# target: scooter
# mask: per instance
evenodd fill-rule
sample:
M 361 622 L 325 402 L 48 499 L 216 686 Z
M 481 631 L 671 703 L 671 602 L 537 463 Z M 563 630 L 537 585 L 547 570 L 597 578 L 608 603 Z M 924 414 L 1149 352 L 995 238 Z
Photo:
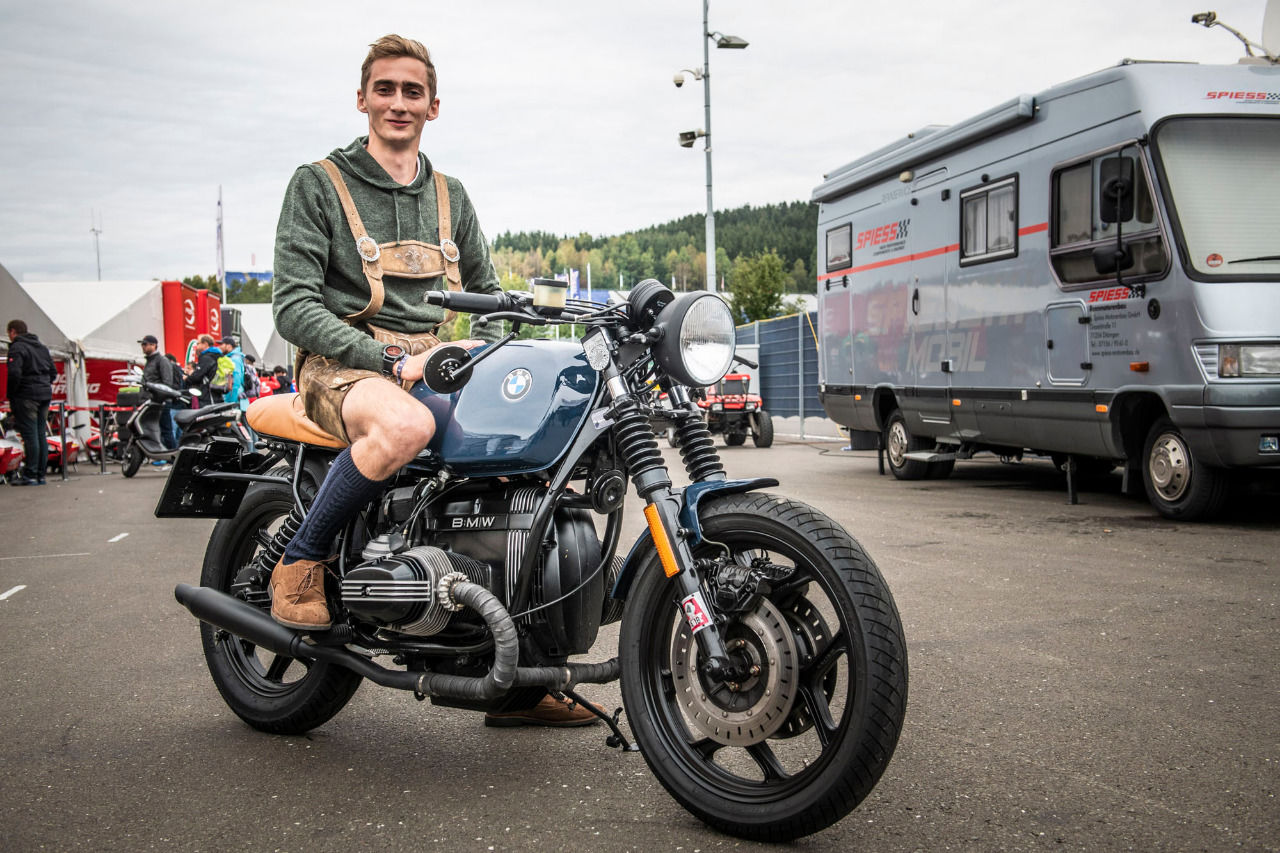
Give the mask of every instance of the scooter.
M 232 437 L 248 452 L 252 452 L 255 441 L 238 403 L 230 402 L 190 409 L 191 401 L 202 396 L 199 389 L 176 390 L 162 383 L 144 383 L 150 396 L 137 407 L 124 425 L 125 445 L 122 456 L 122 474 L 126 477 L 134 477 L 144 461 L 173 461 L 182 447 L 202 446 L 215 436 Z M 180 431 L 178 448 L 169 449 L 164 446 L 159 427 L 164 405 L 176 400 L 186 407 L 173 412 L 173 418 Z

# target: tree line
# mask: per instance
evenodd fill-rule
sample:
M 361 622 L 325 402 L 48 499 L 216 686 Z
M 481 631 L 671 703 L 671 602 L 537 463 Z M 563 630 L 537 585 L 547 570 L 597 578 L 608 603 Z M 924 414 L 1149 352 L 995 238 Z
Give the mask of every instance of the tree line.
M 543 231 L 503 232 L 490 244 L 493 261 L 504 289 L 523 288 L 529 279 L 555 276 L 573 268 L 579 271 L 581 288 L 586 289 L 589 268 L 593 290 L 628 289 L 644 278 L 655 278 L 680 291 L 705 289 L 705 215 L 693 214 L 666 223 L 613 236 L 562 236 Z M 758 206 L 749 205 L 716 213 L 716 250 L 717 290 L 724 283 L 740 321 L 765 319 L 793 309 L 785 295 L 816 292 L 816 248 L 817 208 L 810 203 L 800 201 Z M 272 284 L 248 280 L 227 283 L 227 304 L 271 302 Z M 218 290 L 215 276 L 188 276 L 182 280 L 188 285 Z

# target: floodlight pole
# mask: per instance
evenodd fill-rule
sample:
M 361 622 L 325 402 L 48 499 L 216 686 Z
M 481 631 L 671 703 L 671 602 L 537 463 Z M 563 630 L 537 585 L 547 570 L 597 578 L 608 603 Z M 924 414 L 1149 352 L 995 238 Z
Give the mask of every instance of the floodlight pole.
M 96 219 L 93 211 L 91 209 L 91 232 L 94 237 L 97 274 L 97 280 L 101 282 L 101 272 L 100 255 L 99 236 L 103 231 Z
M 706 288 L 709 292 L 716 293 L 716 251 L 713 197 L 712 185 L 711 108 L 709 59 L 709 51 L 711 36 L 708 24 L 709 0 L 703 0 L 703 20 L 702 25 L 704 52 L 703 80 L 704 88 L 705 135 L 704 140 L 707 206 L 706 223 Z

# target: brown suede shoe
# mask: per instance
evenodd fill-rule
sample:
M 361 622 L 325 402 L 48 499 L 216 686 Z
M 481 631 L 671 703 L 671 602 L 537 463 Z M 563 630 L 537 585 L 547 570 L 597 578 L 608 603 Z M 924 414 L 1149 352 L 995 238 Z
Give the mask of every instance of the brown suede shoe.
M 491 727 L 540 726 L 557 727 L 577 727 L 591 725 L 600 722 L 599 718 L 577 703 L 547 695 L 533 708 L 518 711 L 494 713 L 485 713 L 484 725 Z M 596 708 L 603 710 L 597 703 Z
M 273 571 L 271 578 L 272 617 L 278 622 L 289 627 L 305 630 L 321 630 L 331 627 L 331 619 L 326 603 L 324 588 L 324 564 L 318 561 L 300 560 L 286 564 L 282 558 Z

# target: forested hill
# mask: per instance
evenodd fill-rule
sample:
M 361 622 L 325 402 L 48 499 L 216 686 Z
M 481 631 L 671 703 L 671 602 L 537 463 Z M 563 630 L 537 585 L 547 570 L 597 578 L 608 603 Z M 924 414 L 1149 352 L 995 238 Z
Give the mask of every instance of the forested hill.
M 667 223 L 613 236 L 560 236 L 546 232 L 506 232 L 494 239 L 494 260 L 500 274 L 531 277 L 578 269 L 583 277 L 589 263 L 596 287 L 617 287 L 620 275 L 626 288 L 643 278 L 654 277 L 668 283 L 674 278 L 679 289 L 702 289 L 705 266 L 705 214 L 693 214 Z M 817 208 L 812 203 L 796 202 L 744 207 L 716 212 L 717 275 L 731 276 L 734 262 L 772 251 L 778 254 L 787 278 L 788 292 L 813 292 L 815 275 Z

